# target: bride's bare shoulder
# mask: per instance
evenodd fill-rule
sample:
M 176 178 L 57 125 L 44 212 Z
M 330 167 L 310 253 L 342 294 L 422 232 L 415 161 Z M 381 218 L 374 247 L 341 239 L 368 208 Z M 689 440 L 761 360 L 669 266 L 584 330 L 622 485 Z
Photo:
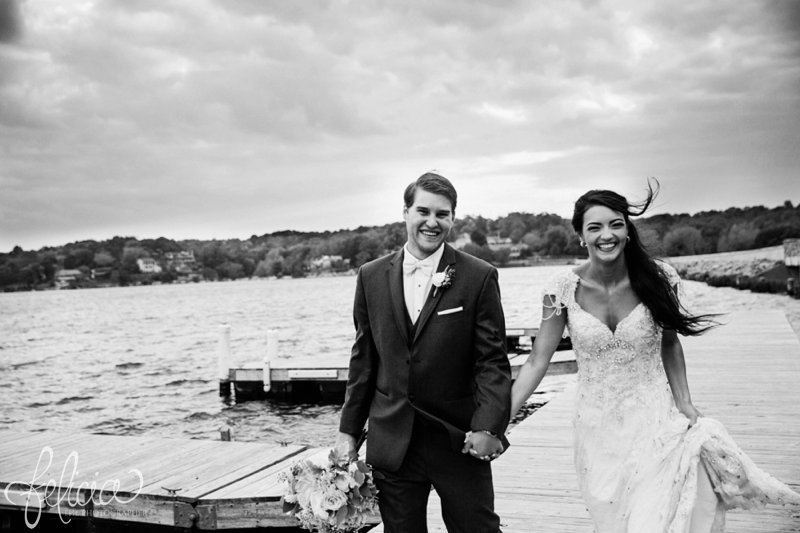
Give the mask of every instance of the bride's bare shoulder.
M 579 278 L 584 278 L 588 269 L 588 262 L 582 264 L 577 266 L 571 270 L 572 271 L 570 272 Z

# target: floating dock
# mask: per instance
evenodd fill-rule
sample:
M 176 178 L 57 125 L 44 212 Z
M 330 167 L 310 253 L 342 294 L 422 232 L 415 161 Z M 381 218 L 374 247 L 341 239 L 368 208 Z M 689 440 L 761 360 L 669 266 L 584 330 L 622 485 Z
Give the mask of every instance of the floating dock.
M 35 523 L 34 531 L 64 530 L 70 523 L 80 531 L 208 531 L 223 530 L 230 531 L 263 528 L 276 532 L 300 531 L 297 520 L 283 513 L 280 499 L 283 488 L 278 476 L 296 461 L 319 452 L 319 448 L 198 440 L 55 433 L 51 432 L 28 433 L 0 430 L 0 516 L 3 531 L 26 531 Z M 381 520 L 376 514 L 369 520 L 372 526 Z
M 682 338 L 687 364 L 688 379 L 694 403 L 702 413 L 721 421 L 741 448 L 765 471 L 800 491 L 800 343 L 782 311 L 761 311 L 736 312 L 722 318 L 727 324 L 699 337 Z M 504 533 L 591 533 L 593 529 L 590 517 L 582 501 L 573 464 L 571 420 L 574 408 L 574 385 L 512 429 L 508 437 L 513 446 L 493 463 L 496 505 Z M 800 508 L 770 506 L 762 511 L 749 512 L 738 510 L 728 511 L 726 518 L 726 533 L 769 533 L 800 532 Z M 428 517 L 429 532 L 445 532 L 438 499 L 432 491 Z M 379 524 L 372 532 L 383 533 Z
M 219 364 L 220 396 L 233 396 L 237 402 L 270 398 L 277 398 L 295 401 L 337 403 L 343 402 L 348 373 L 348 357 L 333 358 L 329 356 L 317 357 L 310 356 L 286 358 L 277 357 L 277 343 L 276 332 L 268 331 L 266 355 L 262 361 L 254 361 L 242 366 L 230 367 L 229 327 L 223 326 L 219 347 Z M 539 328 L 509 328 L 506 333 L 509 358 L 514 378 L 530 352 L 530 348 Z M 549 375 L 575 372 L 576 368 L 569 338 L 563 339 L 548 371 Z

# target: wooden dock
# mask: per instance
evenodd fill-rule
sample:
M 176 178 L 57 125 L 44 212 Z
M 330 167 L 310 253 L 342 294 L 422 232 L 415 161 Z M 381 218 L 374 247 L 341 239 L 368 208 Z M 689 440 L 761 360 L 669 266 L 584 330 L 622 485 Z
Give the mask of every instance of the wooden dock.
M 319 451 L 298 446 L 56 433 L 28 433 L 0 430 L 0 519 L 13 530 L 25 530 L 21 511 L 27 508 L 29 521 L 39 516 L 55 525 L 59 518 L 90 521 L 93 529 L 113 531 L 120 523 L 202 530 L 237 530 L 267 527 L 286 532 L 297 523 L 281 512 L 278 474 L 298 459 Z M 780 311 L 739 312 L 725 318 L 728 324 L 701 337 L 684 339 L 690 385 L 696 405 L 706 414 L 722 421 L 738 444 L 765 470 L 800 490 L 800 342 Z M 497 508 L 506 533 L 589 533 L 593 529 L 579 493 L 571 459 L 573 385 L 511 431 L 512 448 L 494 463 Z M 728 533 L 776 533 L 800 531 L 800 509 L 771 506 L 757 513 L 733 511 L 728 514 Z M 445 532 L 434 492 L 429 512 L 430 531 Z M 29 484 L 41 486 L 31 492 Z
M 313 448 L 246 443 L 58 433 L 51 432 L 31 433 L 0 431 L 0 517 L 16 531 L 28 530 L 22 511 L 27 510 L 30 524 L 40 517 L 39 530 L 49 531 L 63 520 L 92 523 L 91 530 L 116 531 L 118 527 L 138 526 L 137 532 L 153 526 L 169 526 L 178 530 L 222 530 L 268 528 L 279 531 L 295 531 L 298 521 L 282 512 L 280 500 L 282 488 L 277 476 L 296 461 L 319 451 Z M 377 523 L 380 517 L 374 516 L 370 523 Z
M 763 469 L 800 491 L 800 342 L 781 311 L 753 311 L 735 313 L 724 318 L 726 325 L 699 337 L 682 339 L 687 361 L 689 382 L 694 402 L 703 413 L 721 421 L 744 451 Z M 577 487 L 577 479 L 573 468 L 571 423 L 574 385 L 510 431 L 511 449 L 494 462 L 496 505 L 505 533 L 591 533 L 593 528 Z M 800 531 L 800 509 L 768 505 L 766 510 L 758 512 L 730 511 L 727 515 L 727 533 L 779 533 Z M 438 500 L 433 491 L 429 508 L 430 532 L 444 532 Z M 383 532 L 380 524 L 373 532 Z
M 276 343 L 268 343 L 267 354 L 264 361 L 253 361 L 241 366 L 231 368 L 223 361 L 229 358 L 226 339 L 220 341 L 220 394 L 224 396 L 232 395 L 237 402 L 262 399 L 273 397 L 297 401 L 339 403 L 343 402 L 348 373 L 348 356 L 333 358 L 329 355 L 280 358 L 275 355 Z M 513 378 L 527 358 L 533 340 L 538 332 L 538 328 L 509 328 L 506 334 L 509 357 Z M 551 363 L 549 374 L 575 373 L 576 367 L 569 339 L 564 339 Z M 223 336 L 230 333 L 223 331 Z

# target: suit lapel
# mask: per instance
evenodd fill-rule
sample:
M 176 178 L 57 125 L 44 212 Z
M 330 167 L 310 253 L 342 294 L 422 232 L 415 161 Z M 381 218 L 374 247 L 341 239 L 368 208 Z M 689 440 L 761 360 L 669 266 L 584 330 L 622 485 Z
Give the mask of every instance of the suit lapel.
M 390 290 L 390 297 L 392 310 L 397 328 L 406 344 L 408 343 L 408 335 L 406 317 L 405 300 L 403 286 L 403 249 L 401 248 L 394 256 L 390 262 L 387 271 L 387 279 Z
M 442 290 L 435 291 L 435 287 L 431 286 L 431 289 L 417 321 L 415 330 L 414 343 L 418 339 L 432 313 L 436 308 L 442 296 Z M 448 266 L 455 265 L 455 253 L 453 249 L 450 245 L 446 244 L 436 272 L 441 272 Z M 434 292 L 436 292 L 436 297 L 433 297 Z

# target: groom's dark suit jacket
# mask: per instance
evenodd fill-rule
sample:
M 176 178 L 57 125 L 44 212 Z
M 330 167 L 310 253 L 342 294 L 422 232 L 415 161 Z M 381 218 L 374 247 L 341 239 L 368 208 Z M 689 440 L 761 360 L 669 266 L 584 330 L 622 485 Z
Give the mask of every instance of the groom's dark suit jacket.
M 499 291 L 497 271 L 489 264 L 446 245 L 437 272 L 449 265 L 455 269 L 450 288 L 439 288 L 435 297 L 433 287 L 415 325 L 411 325 L 405 305 L 403 287 L 402 250 L 370 262 L 359 269 L 354 307 L 356 337 L 351 354 L 347 390 L 340 421 L 340 431 L 357 436 L 369 418 L 366 461 L 378 469 L 394 472 L 400 467 L 409 444 L 415 416 L 422 416 L 439 424 L 448 431 L 452 448 L 460 452 L 467 430 L 487 430 L 502 436 L 509 419 L 511 375 L 505 345 L 505 326 Z

